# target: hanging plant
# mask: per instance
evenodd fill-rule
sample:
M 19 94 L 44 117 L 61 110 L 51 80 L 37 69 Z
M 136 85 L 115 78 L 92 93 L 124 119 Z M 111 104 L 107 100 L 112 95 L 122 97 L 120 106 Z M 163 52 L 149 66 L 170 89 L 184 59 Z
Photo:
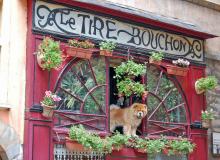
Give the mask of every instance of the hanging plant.
M 135 82 L 132 80 L 128 78 L 126 78 L 123 80 L 118 81 L 117 86 L 117 87 L 119 94 L 122 94 L 127 97 L 131 96 L 133 94 L 137 94 L 135 95 L 141 96 L 145 91 L 145 89 L 144 84 L 140 84 L 139 82 Z
M 209 76 L 205 78 L 202 78 L 198 79 L 195 83 L 195 89 L 197 94 L 200 94 L 208 90 L 212 90 L 213 89 L 217 86 L 218 82 L 217 78 L 214 76 Z
M 131 76 L 137 76 L 142 75 L 146 73 L 146 66 L 143 64 L 138 64 L 133 61 L 133 60 L 129 60 L 126 62 L 122 62 L 121 65 L 120 65 L 115 68 L 115 72 L 116 74 L 114 78 L 120 79 Z
M 52 38 L 48 37 L 44 37 L 41 43 L 39 44 L 38 49 L 36 53 L 37 55 L 37 61 L 39 65 L 42 69 L 45 69 L 49 71 L 54 68 L 56 69 L 57 68 L 61 65 L 62 61 L 62 59 L 60 47 L 60 43 L 53 40 Z
M 138 76 L 142 75 L 146 73 L 146 66 L 143 64 L 138 64 L 133 61 L 133 60 L 129 60 L 126 62 L 122 62 L 121 65 L 120 65 L 115 68 L 115 73 L 117 74 L 113 77 L 117 79 L 117 84 L 116 84 L 119 94 L 119 95 L 123 95 L 127 97 L 132 96 L 130 95 L 135 94 L 139 96 L 142 96 L 145 91 L 145 89 L 144 84 L 138 83 L 140 82 L 135 82 L 134 79 L 137 75 Z

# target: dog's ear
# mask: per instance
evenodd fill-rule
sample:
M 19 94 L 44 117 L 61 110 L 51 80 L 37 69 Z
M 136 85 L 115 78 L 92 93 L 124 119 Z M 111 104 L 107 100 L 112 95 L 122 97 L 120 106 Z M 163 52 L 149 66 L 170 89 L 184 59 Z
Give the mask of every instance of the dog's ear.
M 134 103 L 132 106 L 132 108 L 136 108 L 140 105 L 138 103 Z

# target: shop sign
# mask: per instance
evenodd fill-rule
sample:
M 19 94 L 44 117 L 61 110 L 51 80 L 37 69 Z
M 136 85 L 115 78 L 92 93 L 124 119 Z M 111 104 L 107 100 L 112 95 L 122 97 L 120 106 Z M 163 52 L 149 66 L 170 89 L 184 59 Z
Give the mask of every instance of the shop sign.
M 54 33 L 65 36 L 78 35 L 84 36 L 101 40 L 107 40 L 116 42 L 123 45 L 127 45 L 147 50 L 161 51 L 171 55 L 175 55 L 179 57 L 182 57 L 196 61 L 203 62 L 203 41 L 198 39 L 193 38 L 181 35 L 169 33 L 164 31 L 148 28 L 148 26 L 140 26 L 127 23 L 110 18 L 98 15 L 83 11 L 76 10 L 74 8 L 46 2 L 42 1 L 36 1 L 34 9 L 34 30 L 42 31 L 50 33 Z

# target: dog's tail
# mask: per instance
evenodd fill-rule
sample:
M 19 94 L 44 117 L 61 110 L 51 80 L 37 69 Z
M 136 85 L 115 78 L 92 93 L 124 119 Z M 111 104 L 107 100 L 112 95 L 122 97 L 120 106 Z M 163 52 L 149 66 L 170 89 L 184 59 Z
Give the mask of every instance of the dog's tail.
M 120 107 L 114 104 L 111 104 L 110 106 L 110 110 L 116 109 L 120 109 Z

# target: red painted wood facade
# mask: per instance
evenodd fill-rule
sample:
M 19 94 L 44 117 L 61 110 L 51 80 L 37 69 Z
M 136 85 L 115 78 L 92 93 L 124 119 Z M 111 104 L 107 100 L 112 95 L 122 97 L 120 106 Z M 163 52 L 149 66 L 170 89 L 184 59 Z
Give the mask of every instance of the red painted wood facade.
M 54 90 L 55 85 L 62 68 L 58 70 L 53 70 L 50 74 L 46 71 L 44 71 L 37 65 L 36 58 L 33 54 L 41 40 L 43 35 L 37 34 L 32 31 L 32 27 L 33 14 L 32 10 L 34 1 L 30 0 L 28 2 L 28 24 L 27 47 L 27 64 L 26 71 L 27 75 L 26 82 L 26 101 L 25 124 L 24 149 L 24 160 L 53 160 L 53 148 L 55 141 L 53 138 L 53 121 L 45 118 L 39 112 L 30 111 L 31 106 L 38 104 L 44 95 L 45 90 Z M 185 94 L 189 109 L 189 122 L 192 123 L 196 121 L 200 121 L 201 110 L 205 108 L 206 105 L 205 96 L 196 94 L 194 87 L 194 84 L 197 79 L 205 75 L 205 66 L 192 64 L 186 77 L 176 77 L 180 84 Z M 189 36 L 193 36 L 201 39 L 205 39 L 209 37 L 207 34 L 186 29 L 169 24 L 164 23 L 130 14 L 94 5 L 68 0 L 54 0 L 54 2 L 62 2 L 63 4 L 67 4 L 71 6 L 76 6 L 95 11 L 107 14 L 124 19 L 128 17 L 130 21 L 139 22 L 167 30 Z M 190 160 L 208 160 L 207 135 L 207 130 L 189 128 L 189 137 L 197 146 L 193 154 L 189 155 Z M 119 160 L 119 157 L 127 155 L 135 156 L 136 154 L 128 151 L 123 153 L 114 153 L 116 154 L 108 157 L 106 159 Z M 132 159 L 147 159 L 141 155 L 138 157 Z

